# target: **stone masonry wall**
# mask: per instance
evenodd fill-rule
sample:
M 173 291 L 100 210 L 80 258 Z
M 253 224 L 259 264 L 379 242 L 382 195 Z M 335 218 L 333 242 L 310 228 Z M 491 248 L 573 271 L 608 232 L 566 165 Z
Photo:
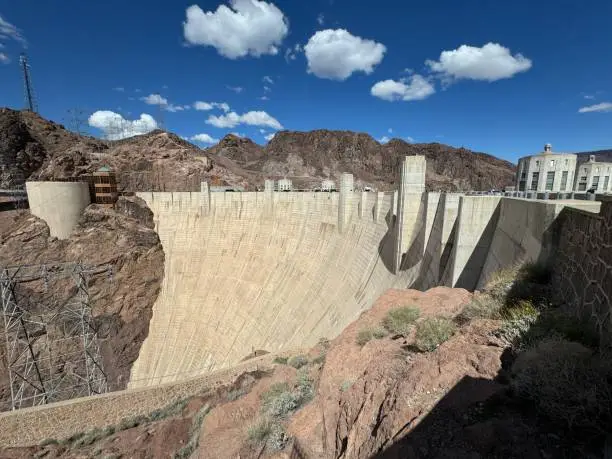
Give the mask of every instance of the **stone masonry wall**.
M 600 214 L 595 214 L 575 209 L 566 208 L 560 215 L 558 231 L 558 246 L 553 264 L 553 283 L 557 299 L 575 308 L 578 317 L 588 320 L 595 328 L 603 346 L 612 343 L 612 233 L 612 199 L 608 199 L 602 203 Z

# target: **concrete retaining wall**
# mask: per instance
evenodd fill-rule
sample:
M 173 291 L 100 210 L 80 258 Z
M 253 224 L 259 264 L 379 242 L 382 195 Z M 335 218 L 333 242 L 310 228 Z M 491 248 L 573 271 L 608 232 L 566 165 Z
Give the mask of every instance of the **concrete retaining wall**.
M 68 238 L 76 226 L 84 208 L 90 204 L 89 184 L 81 182 L 26 182 L 26 189 L 31 213 L 45 221 L 50 229 L 50 235 L 62 239 Z

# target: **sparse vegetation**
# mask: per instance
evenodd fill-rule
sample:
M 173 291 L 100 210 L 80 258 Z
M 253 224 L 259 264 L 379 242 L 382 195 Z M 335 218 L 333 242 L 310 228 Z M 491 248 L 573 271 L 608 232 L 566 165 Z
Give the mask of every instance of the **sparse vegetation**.
M 461 313 L 460 312 L 459 318 L 465 320 L 472 320 L 477 318 L 488 319 L 499 319 L 501 316 L 501 311 L 503 308 L 503 302 L 502 302 L 490 295 L 486 294 L 481 294 L 474 297 L 470 303 L 466 305 Z
M 273 363 L 278 364 L 286 365 L 288 361 L 288 358 L 286 357 L 276 357 L 273 361 Z
M 571 431 L 583 429 L 601 433 L 606 432 L 612 420 L 612 388 L 609 382 L 612 377 L 612 366 L 608 360 L 602 358 L 579 343 L 555 339 L 545 339 L 537 346 L 524 353 L 514 364 L 511 387 L 517 396 L 536 406 L 539 411 L 551 420 L 561 423 Z
M 422 352 L 430 352 L 436 349 L 441 344 L 448 340 L 456 331 L 456 326 L 451 319 L 443 317 L 430 317 L 432 318 L 427 318 L 417 324 L 415 342 L 415 346 Z
M 259 419 L 253 424 L 248 428 L 248 437 L 249 441 L 255 444 L 260 444 L 266 440 L 270 434 L 272 430 L 272 423 L 269 418 L 265 417 Z
M 386 330 L 380 327 L 366 327 L 368 328 L 363 328 L 358 332 L 357 336 L 356 341 L 359 346 L 362 346 L 373 339 L 380 339 L 384 338 L 388 334 Z
M 47 438 L 40 443 L 39 446 L 43 447 L 51 445 L 56 445 L 59 443 L 58 440 L 51 438 Z
M 383 321 L 383 325 L 389 332 L 393 334 L 407 336 L 409 333 L 414 323 L 420 317 L 420 312 L 418 308 L 410 306 L 396 308 L 389 311 Z
M 189 434 L 189 440 L 187 444 L 174 454 L 174 459 L 185 459 L 191 456 L 197 449 L 199 445 L 199 439 L 203 421 L 206 416 L 210 411 L 210 407 L 207 403 L 199 410 L 193 418 Z
M 298 355 L 293 357 L 288 360 L 288 364 L 293 367 L 297 369 L 299 369 L 304 366 L 308 364 L 308 360 L 306 356 L 302 355 Z

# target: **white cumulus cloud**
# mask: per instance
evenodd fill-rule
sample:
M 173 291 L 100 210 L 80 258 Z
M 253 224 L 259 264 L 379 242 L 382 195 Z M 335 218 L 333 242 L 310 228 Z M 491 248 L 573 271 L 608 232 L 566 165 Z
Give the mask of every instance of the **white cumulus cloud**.
M 218 108 L 227 113 L 231 110 L 228 104 L 224 102 L 221 103 L 213 102 L 196 101 L 193 105 L 194 109 L 200 111 L 209 111 Z
M 206 123 L 219 128 L 232 128 L 238 125 L 243 124 L 254 126 L 264 126 L 276 129 L 282 129 L 281 123 L 264 111 L 250 111 L 241 115 L 240 115 L 235 112 L 230 112 L 224 115 L 216 116 L 210 115 L 206 122 Z
M 386 48 L 383 44 L 356 36 L 343 29 L 326 29 L 315 33 L 304 47 L 305 54 L 308 62 L 308 72 L 322 78 L 342 81 L 359 71 L 368 74 L 372 73 L 374 69 L 383 59 Z
M 384 100 L 391 101 L 401 100 L 406 101 L 421 100 L 426 98 L 435 93 L 435 88 L 427 79 L 420 75 L 416 74 L 406 78 L 396 81 L 391 79 L 378 82 L 373 85 L 370 92 L 374 96 Z
M 215 12 L 210 11 L 204 12 L 198 5 L 192 5 L 186 9 L 186 20 L 183 24 L 184 37 L 189 44 L 214 47 L 221 55 L 231 59 L 241 58 L 249 55 L 255 57 L 268 54 L 273 55 L 278 54 L 278 48 L 287 34 L 289 29 L 288 22 L 281 10 L 273 4 L 264 1 L 252 0 L 230 0 L 230 7 L 220 4 Z
M 148 114 L 141 114 L 139 119 L 131 120 L 124 119 L 120 114 L 106 110 L 95 112 L 89 117 L 88 122 L 90 126 L 100 129 L 103 133 L 105 138 L 109 140 L 117 140 L 147 133 L 157 128 L 158 126 L 154 118 Z
M 273 84 L 275 84 L 274 83 L 273 79 L 269 76 L 264 76 L 262 80 L 264 83 Z
M 188 140 L 192 141 L 196 141 L 202 143 L 211 144 L 218 143 L 219 139 L 214 138 L 208 134 L 204 133 L 200 133 L 188 138 Z
M 604 102 L 597 104 L 583 107 L 578 110 L 579 113 L 598 112 L 612 112 L 612 102 Z
M 389 142 L 390 140 L 391 139 L 387 136 L 384 136 L 379 139 L 379 141 L 380 143 L 385 144 Z
M 166 105 L 168 104 L 168 100 L 160 95 L 158 94 L 151 94 L 145 97 L 141 97 L 140 100 L 144 101 L 146 104 L 151 105 Z
M 244 89 L 243 87 L 237 86 L 231 86 L 227 85 L 226 88 L 238 94 L 240 94 Z
M 462 45 L 454 50 L 442 51 L 438 61 L 427 60 L 426 64 L 432 71 L 449 80 L 458 79 L 464 79 L 481 80 L 490 82 L 511 77 L 518 73 L 528 71 L 532 66 L 532 61 L 521 54 L 512 55 L 508 48 L 496 43 L 489 42 L 480 48 L 466 45 Z
M 325 20 L 324 15 L 321 13 L 319 13 L 317 17 L 317 21 L 319 25 L 323 25 Z
M 271 133 L 269 134 L 264 136 L 264 137 L 268 142 L 272 140 L 274 138 L 275 134 L 276 133 Z
M 8 64 L 10 62 L 10 58 L 4 53 L 0 53 L 0 63 Z

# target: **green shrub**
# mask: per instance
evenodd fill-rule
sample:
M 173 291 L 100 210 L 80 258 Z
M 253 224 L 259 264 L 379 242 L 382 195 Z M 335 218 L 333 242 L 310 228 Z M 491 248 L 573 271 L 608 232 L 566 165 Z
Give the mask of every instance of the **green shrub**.
M 470 303 L 465 306 L 459 317 L 463 319 L 470 320 L 478 318 L 489 319 L 495 319 L 499 318 L 504 304 L 497 299 L 489 295 L 483 294 L 474 297 Z
M 269 418 L 264 417 L 258 420 L 248 428 L 248 437 L 249 441 L 256 444 L 260 444 L 265 441 L 266 441 L 272 430 L 272 423 Z
M 418 308 L 406 306 L 408 307 L 402 307 L 390 310 L 387 314 L 383 321 L 383 326 L 391 333 L 405 336 L 409 333 L 414 322 L 419 318 L 420 312 Z
M 429 352 L 434 350 L 441 344 L 449 339 L 456 332 L 456 326 L 451 319 L 443 317 L 430 317 L 417 324 L 415 341 L 415 345 L 421 352 Z
M 314 396 L 315 392 L 315 388 L 314 379 L 310 375 L 304 368 L 298 372 L 297 379 L 297 388 L 299 395 L 300 406 L 305 404 L 312 400 Z
M 289 438 L 285 430 L 281 424 L 275 423 L 272 427 L 270 432 L 268 436 L 267 443 L 271 450 L 275 451 L 279 451 L 285 448 Z
M 368 328 L 363 328 L 358 332 L 357 336 L 356 341 L 359 346 L 362 346 L 373 339 L 381 339 L 388 335 L 387 334 L 386 330 L 380 327 L 366 327 Z
M 286 365 L 288 361 L 288 358 L 286 357 L 276 357 L 273 361 L 273 363 Z
M 291 358 L 288 362 L 289 365 L 297 369 L 299 369 L 304 366 L 308 364 L 308 360 L 306 356 L 302 355 L 298 355 Z

